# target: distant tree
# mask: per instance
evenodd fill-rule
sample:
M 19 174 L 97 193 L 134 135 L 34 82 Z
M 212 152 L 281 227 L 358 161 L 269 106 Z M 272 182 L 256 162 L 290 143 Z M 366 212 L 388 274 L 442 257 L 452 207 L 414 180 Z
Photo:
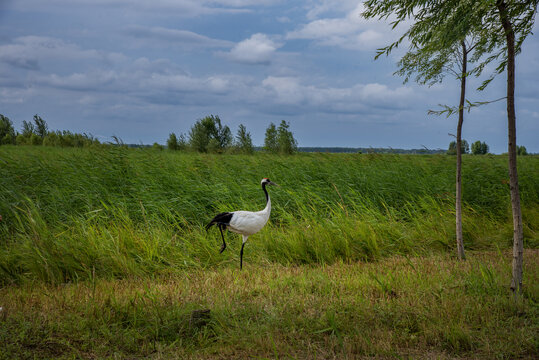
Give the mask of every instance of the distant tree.
M 528 154 L 527 150 L 525 146 L 517 146 L 517 155 L 528 155 Z
M 189 133 L 189 144 L 193 150 L 200 152 L 222 152 L 232 144 L 232 135 L 228 126 L 223 126 L 219 117 L 217 116 L 211 115 L 198 120 L 192 127 Z
M 43 139 L 38 135 L 34 133 L 30 135 L 29 144 L 34 145 L 42 145 Z
M 36 135 L 37 135 L 43 139 L 47 134 L 48 132 L 48 127 L 46 122 L 41 117 L 36 114 L 33 118 L 35 126 L 34 128 L 35 130 Z
M 271 153 L 278 153 L 279 151 L 279 145 L 277 135 L 277 129 L 275 125 L 276 124 L 270 123 L 265 133 L 264 150 Z
M 156 142 L 154 142 L 152 146 L 153 149 L 161 151 L 164 149 L 164 146 L 159 144 Z
M 175 134 L 176 133 L 170 133 L 167 142 L 167 148 L 170 150 L 178 150 L 178 140 Z
M 207 146 L 207 152 L 210 153 L 219 153 L 221 149 L 220 145 L 219 140 L 215 138 L 211 138 Z
M 481 143 L 478 139 L 478 141 L 473 142 L 471 146 L 471 152 L 473 155 L 477 155 L 481 154 Z
M 448 155 L 456 155 L 457 151 L 456 152 L 457 147 L 456 145 L 456 141 L 451 141 L 447 152 Z M 466 140 L 462 140 L 461 143 L 461 153 L 466 154 L 468 154 L 470 150 L 468 142 Z
M 22 136 L 29 139 L 31 136 L 31 135 L 36 133 L 35 127 L 32 123 L 25 120 L 23 120 L 22 127 Z
M 9 118 L 1 114 L 0 115 L 0 145 L 5 144 L 15 144 L 16 136 L 16 134 L 11 121 Z
M 58 133 L 54 131 L 50 131 L 45 137 L 43 140 L 43 145 L 46 146 L 60 146 L 60 139 Z
M 279 148 L 279 152 L 283 154 L 294 154 L 297 150 L 297 142 L 289 128 L 291 125 L 284 120 L 282 120 L 277 131 L 277 140 Z
M 233 141 L 233 138 L 232 133 L 229 127 L 225 125 L 226 126 L 222 126 L 219 117 L 215 116 L 215 120 L 217 132 L 217 136 L 215 137 L 218 141 L 219 145 L 219 147 L 218 151 L 221 152 L 225 150 L 232 145 Z
M 213 121 L 204 118 L 197 121 L 191 128 L 189 134 L 189 144 L 191 148 L 195 151 L 200 152 L 207 152 L 208 144 L 211 138 L 211 134 L 215 132 L 215 125 Z
M 254 151 L 251 135 L 246 129 L 246 127 L 242 124 L 240 124 L 238 128 L 237 134 L 236 137 L 236 143 L 235 145 L 239 151 L 240 152 L 246 154 L 252 154 Z
M 484 142 L 482 142 L 481 145 L 481 152 L 484 156 L 485 155 L 489 153 L 489 146 Z
M 475 155 L 481 155 L 488 154 L 489 149 L 488 145 L 484 142 L 480 142 L 479 140 L 473 143 L 472 144 L 471 149 L 471 153 Z
M 179 135 L 177 142 L 178 146 L 178 150 L 184 151 L 186 150 L 188 146 L 188 141 L 187 143 L 186 137 L 184 133 L 183 133 Z

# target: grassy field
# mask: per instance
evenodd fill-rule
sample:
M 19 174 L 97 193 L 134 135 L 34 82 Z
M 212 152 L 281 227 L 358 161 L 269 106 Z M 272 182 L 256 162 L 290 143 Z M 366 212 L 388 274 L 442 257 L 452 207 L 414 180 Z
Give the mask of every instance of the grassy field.
M 0 358 L 179 358 L 354 358 L 363 356 L 429 358 L 533 358 L 539 351 L 539 255 L 539 158 L 534 156 L 518 158 L 525 234 L 525 297 L 514 301 L 509 293 L 512 229 L 506 156 L 465 156 L 463 162 L 464 238 L 469 260 L 460 264 L 454 257 L 454 157 L 442 155 L 304 154 L 289 157 L 258 154 L 254 156 L 187 154 L 115 147 L 86 149 L 1 146 L 0 151 L 0 302 Z M 229 233 L 227 250 L 219 255 L 221 239 L 217 230 L 206 233 L 203 226 L 219 211 L 262 209 L 265 200 L 259 184 L 262 177 L 268 177 L 282 186 L 270 189 L 273 207 L 270 223 L 249 241 L 244 253 L 244 271 L 238 271 L 240 238 Z M 202 326 L 189 325 L 192 310 L 211 309 L 208 323 Z

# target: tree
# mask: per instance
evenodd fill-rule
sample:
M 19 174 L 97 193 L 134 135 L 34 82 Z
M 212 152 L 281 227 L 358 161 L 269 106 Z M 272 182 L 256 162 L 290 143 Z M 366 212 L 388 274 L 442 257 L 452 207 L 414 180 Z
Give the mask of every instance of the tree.
M 1 114 L 0 115 L 0 145 L 5 144 L 15 144 L 16 135 L 15 131 L 13 127 L 13 124 L 9 118 Z
M 200 119 L 194 124 L 189 133 L 189 144 L 193 150 L 200 152 L 222 152 L 232 144 L 232 135 L 228 126 L 223 126 L 219 117 L 217 116 L 211 115 L 201 119 Z
M 31 135 L 36 133 L 34 124 L 25 120 L 23 120 L 22 127 L 22 136 L 29 139 L 31 136 Z
M 528 155 L 528 154 L 527 150 L 525 146 L 517 146 L 517 155 Z
M 424 0 L 370 0 L 365 2 L 367 17 L 387 18 L 392 15 L 396 17 L 392 24 L 394 28 L 400 23 L 412 17 L 417 22 L 421 22 L 426 26 L 418 28 L 413 26 L 397 41 L 381 51 L 388 53 L 405 39 L 411 39 L 411 47 L 428 43 L 439 45 L 443 43 L 450 44 L 463 40 L 466 35 L 473 34 L 478 36 L 475 57 L 480 62 L 478 66 L 479 72 L 492 61 L 501 59 L 492 77 L 483 83 L 479 89 L 484 89 L 496 75 L 507 70 L 507 106 L 510 189 L 513 218 L 513 263 L 511 288 L 516 294 L 522 292 L 523 229 L 518 184 L 516 136 L 516 122 L 514 97 L 515 81 L 515 55 L 520 52 L 522 44 L 533 28 L 539 0 L 516 0 L 509 2 L 502 0 L 477 1 L 469 0 L 450 0 L 435 2 Z M 452 26 L 444 26 L 444 31 L 439 31 L 444 23 Z M 436 33 L 442 35 L 436 38 Z
M 175 134 L 176 133 L 170 133 L 167 142 L 167 148 L 170 150 L 178 150 L 178 140 Z
M 488 145 L 484 142 L 479 141 L 472 143 L 471 149 L 471 153 L 475 155 L 483 155 L 488 153 L 489 149 Z
M 188 143 L 186 139 L 186 135 L 183 133 L 181 133 L 177 141 L 178 146 L 178 150 L 184 151 L 187 149 L 188 145 Z
M 457 145 L 456 141 L 451 141 L 448 148 L 447 154 L 450 155 L 456 155 L 457 153 Z M 461 147 L 461 153 L 464 154 L 468 154 L 470 150 L 470 148 L 468 142 L 465 140 L 463 140 L 462 139 L 460 149 Z
M 279 151 L 279 146 L 277 136 L 277 130 L 275 124 L 271 123 L 270 124 L 265 133 L 264 150 L 271 153 L 278 153 Z
M 472 3 L 465 1 L 446 1 L 438 2 L 403 0 L 370 0 L 365 2 L 366 10 L 362 15 L 367 18 L 396 16 L 393 27 L 397 26 L 400 22 L 411 18 L 415 21 L 405 33 L 395 42 L 377 51 L 376 59 L 384 54 L 389 55 L 405 38 L 410 41 L 409 51 L 398 61 L 399 70 L 395 74 L 403 76 L 405 84 L 413 74 L 417 74 L 415 80 L 420 84 L 432 85 L 442 81 L 448 72 L 460 81 L 460 97 L 458 110 L 447 106 L 444 111 L 429 111 L 429 115 L 446 113 L 450 115 L 458 111 L 458 116 L 456 142 L 451 143 L 447 154 L 456 154 L 456 228 L 457 254 L 460 259 L 465 259 L 462 231 L 461 169 L 462 159 L 461 154 L 468 146 L 462 142 L 462 129 L 464 117 L 464 109 L 466 101 L 466 79 L 471 73 L 477 76 L 481 73 L 482 67 L 478 66 L 471 70 L 468 69 L 468 62 L 477 62 L 482 51 L 476 51 L 473 57 L 470 57 L 478 44 L 477 28 L 474 24 L 475 19 L 463 16 L 469 12 Z
M 485 155 L 489 153 L 489 146 L 484 142 L 482 142 L 481 145 L 481 154 Z
M 252 154 L 254 151 L 251 135 L 248 131 L 247 133 L 246 127 L 242 124 L 240 124 L 238 128 L 237 134 L 236 137 L 236 146 L 241 153 L 248 154 Z
M 38 135 L 42 139 L 47 135 L 48 131 L 48 126 L 46 122 L 41 117 L 36 114 L 33 118 L 35 126 L 34 128 L 35 130 L 36 135 Z
M 523 266 L 523 226 L 518 182 L 516 132 L 515 95 L 515 57 L 520 51 L 522 44 L 533 28 L 538 2 L 537 0 L 527 1 L 512 1 L 507 3 L 503 0 L 496 0 L 495 6 L 497 10 L 487 9 L 485 19 L 497 30 L 495 24 L 501 24 L 505 38 L 505 46 L 502 53 L 504 57 L 498 68 L 498 73 L 507 68 L 507 93 L 508 145 L 510 186 L 513 220 L 513 255 L 511 288 L 516 295 L 522 293 Z M 491 31 L 489 41 L 495 44 L 500 41 L 500 31 Z M 498 22 L 496 22 L 496 14 L 498 17 Z
M 297 142 L 289 128 L 291 125 L 284 120 L 282 120 L 277 130 L 277 141 L 280 153 L 285 154 L 294 154 L 297 150 Z

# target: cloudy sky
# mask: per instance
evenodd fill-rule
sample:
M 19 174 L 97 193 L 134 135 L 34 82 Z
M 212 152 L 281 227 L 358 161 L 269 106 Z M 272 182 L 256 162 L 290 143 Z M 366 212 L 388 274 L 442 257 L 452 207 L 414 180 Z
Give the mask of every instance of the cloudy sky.
M 303 0 L 47 0 L 0 0 L 0 113 L 10 118 L 19 130 L 23 120 L 31 120 L 36 113 L 46 120 L 50 128 L 90 133 L 106 142 L 115 134 L 127 143 L 165 143 L 169 133 L 187 133 L 194 121 L 210 114 L 218 115 L 235 133 L 239 124 L 245 124 L 256 145 L 262 145 L 266 127 L 272 122 L 289 121 L 300 146 L 390 147 L 397 148 L 446 148 L 456 127 L 456 118 L 428 116 L 427 109 L 436 109 L 438 104 L 457 104 L 459 95 L 458 81 L 449 78 L 442 84 L 431 87 L 402 83 L 402 79 L 392 75 L 401 51 L 388 58 L 374 60 L 375 49 L 387 44 L 398 35 L 387 23 L 361 19 L 361 1 Z M 534 34 L 526 42 L 523 52 L 517 59 L 517 142 L 533 152 L 539 152 L 539 39 Z M 506 152 L 507 132 L 504 102 L 473 109 L 465 119 L 464 138 L 471 142 L 477 140 L 486 141 L 494 153 Z M 470 101 L 492 100 L 505 96 L 504 73 L 482 93 L 472 91 L 480 82 L 474 79 L 468 91 Z

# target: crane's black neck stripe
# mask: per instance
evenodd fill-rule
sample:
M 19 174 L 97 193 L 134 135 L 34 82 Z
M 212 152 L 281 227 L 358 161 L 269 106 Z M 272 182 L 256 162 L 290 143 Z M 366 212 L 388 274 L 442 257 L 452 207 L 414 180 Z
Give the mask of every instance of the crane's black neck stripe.
M 269 196 L 268 193 L 266 189 L 266 183 L 264 183 L 266 182 L 262 183 L 262 188 L 265 194 L 266 200 L 266 204 L 269 200 Z

